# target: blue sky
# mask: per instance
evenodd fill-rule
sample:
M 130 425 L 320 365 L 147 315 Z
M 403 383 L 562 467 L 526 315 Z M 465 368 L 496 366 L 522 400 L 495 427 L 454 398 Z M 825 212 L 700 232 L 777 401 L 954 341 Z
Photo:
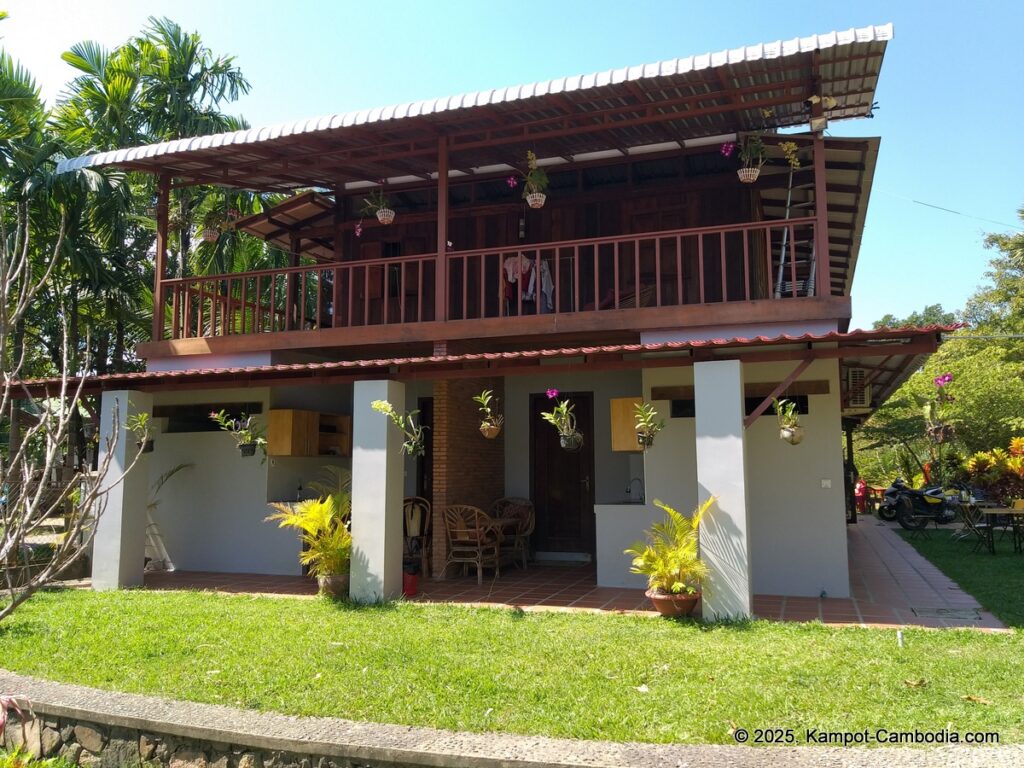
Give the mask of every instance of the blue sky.
M 34 73 L 48 98 L 54 99 L 72 72 L 58 57 L 71 43 L 89 38 L 111 47 L 138 31 L 150 15 L 168 16 L 189 29 L 196 29 L 216 52 L 233 54 L 254 87 L 235 109 L 256 125 L 575 74 L 871 24 L 895 23 L 895 37 L 888 48 L 877 95 L 880 106 L 875 119 L 832 124 L 832 135 L 881 135 L 883 140 L 854 290 L 854 326 L 866 326 L 888 311 L 901 316 L 935 302 L 956 310 L 982 281 L 990 253 L 983 248 L 984 233 L 1021 225 L 1015 211 L 1024 204 L 1024 154 L 1018 146 L 1024 120 L 1022 39 L 1024 2 L 877 2 L 663 2 L 632 0 L 477 2 L 391 0 L 387 3 L 316 0 L 185 0 L 142 2 L 135 0 L 7 0 L 11 18 L 1 26 L 4 46 Z

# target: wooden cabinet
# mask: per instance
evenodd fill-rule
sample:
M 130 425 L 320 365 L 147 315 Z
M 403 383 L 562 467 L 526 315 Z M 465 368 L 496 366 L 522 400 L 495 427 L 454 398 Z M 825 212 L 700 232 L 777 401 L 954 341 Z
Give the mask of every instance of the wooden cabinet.
M 269 413 L 267 439 L 267 452 L 269 456 L 309 457 L 322 455 L 351 456 L 351 417 L 294 409 L 271 409 Z
M 621 452 L 639 452 L 643 449 L 638 445 L 635 426 L 635 407 L 642 402 L 642 397 L 627 397 L 610 399 L 611 433 L 611 443 L 612 451 Z

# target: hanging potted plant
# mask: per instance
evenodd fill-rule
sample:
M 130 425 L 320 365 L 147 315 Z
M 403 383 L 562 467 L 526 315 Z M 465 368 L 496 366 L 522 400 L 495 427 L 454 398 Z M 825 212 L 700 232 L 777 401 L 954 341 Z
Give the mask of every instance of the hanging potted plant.
M 291 528 L 299 531 L 302 544 L 302 550 L 299 559 L 300 563 L 308 567 L 309 574 L 317 579 L 320 593 L 335 598 L 346 599 L 349 593 L 352 540 L 350 529 L 351 495 L 347 492 L 328 496 L 318 499 L 308 499 L 294 504 L 286 503 L 273 503 L 269 505 L 276 511 L 264 520 L 279 523 L 279 528 Z
M 423 456 L 425 452 L 425 427 L 416 423 L 416 418 L 419 414 L 419 410 L 402 413 L 398 412 L 387 400 L 376 400 L 371 403 L 371 408 L 375 411 L 383 414 L 390 418 L 393 424 L 402 432 L 406 439 L 402 443 L 402 451 L 407 455 L 417 457 Z
M 658 500 L 653 503 L 666 513 L 667 519 L 663 522 L 654 524 L 646 533 L 646 541 L 637 541 L 623 553 L 633 557 L 630 572 L 648 577 L 648 587 L 646 594 L 660 614 L 667 617 L 686 616 L 691 614 L 702 596 L 701 587 L 708 574 L 708 568 L 699 556 L 699 526 L 703 517 L 715 501 L 715 497 L 709 497 L 689 518 Z
M 364 198 L 364 205 L 361 212 L 365 215 L 375 215 L 379 222 L 384 225 L 388 225 L 392 223 L 395 217 L 395 212 L 390 206 L 390 202 L 382 187 L 373 190 L 367 198 Z
M 217 412 L 210 412 L 209 417 L 224 431 L 229 433 L 235 440 L 242 457 L 250 457 L 254 455 L 257 448 L 261 449 L 265 461 L 267 441 L 264 436 L 262 427 L 256 423 L 254 417 L 243 413 L 237 418 L 230 418 L 224 410 Z
M 522 174 L 524 185 L 522 196 L 530 207 L 536 209 L 542 208 L 546 201 L 546 190 L 549 184 L 549 180 L 545 170 L 539 166 L 534 152 L 530 149 L 527 153 L 527 171 Z M 507 178 L 507 185 L 512 188 L 518 187 L 519 183 L 518 177 L 514 175 Z
M 797 411 L 797 405 L 795 401 L 773 399 L 774 406 L 779 425 L 779 437 L 792 445 L 798 445 L 804 438 L 804 429 L 799 423 L 799 417 Z
M 575 416 L 573 412 L 574 406 L 568 398 L 557 402 L 551 412 L 541 412 L 542 418 L 554 426 L 559 434 L 560 445 L 564 450 L 572 452 L 579 451 L 583 444 L 583 436 L 576 428 Z M 549 399 L 556 399 L 560 392 L 556 389 L 548 389 L 546 393 Z
M 740 181 L 744 183 L 754 183 L 759 176 L 760 170 L 767 161 L 767 152 L 763 140 L 759 134 L 750 134 L 742 138 L 739 143 L 733 142 L 726 142 L 721 145 L 720 152 L 725 157 L 731 157 L 738 152 L 738 156 L 743 166 L 737 172 Z
M 474 401 L 479 404 L 479 410 L 482 416 L 481 422 L 479 428 L 484 437 L 491 439 L 496 438 L 500 433 L 503 422 L 503 416 L 500 414 L 494 414 L 491 407 L 492 402 L 496 404 L 498 399 L 493 396 L 492 390 L 484 390 L 480 394 L 473 397 Z
M 645 449 L 653 445 L 655 435 L 665 427 L 666 421 L 657 419 L 658 413 L 652 403 L 642 402 L 635 405 L 635 430 L 637 434 L 638 444 Z
M 130 431 L 134 433 L 137 439 L 136 446 L 140 454 L 145 454 L 152 453 L 154 449 L 154 440 L 150 437 L 151 433 L 150 428 L 150 413 L 141 412 L 131 417 L 127 420 L 126 425 Z M 97 436 L 94 432 L 91 437 L 86 433 L 86 437 L 89 442 L 99 441 Z M 84 428 L 82 432 L 87 432 Z

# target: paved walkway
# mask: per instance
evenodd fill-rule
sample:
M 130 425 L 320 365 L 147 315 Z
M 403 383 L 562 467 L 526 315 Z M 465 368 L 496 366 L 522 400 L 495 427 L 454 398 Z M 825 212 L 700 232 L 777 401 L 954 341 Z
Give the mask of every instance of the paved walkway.
M 230 745 L 325 756 L 361 765 L 446 766 L 450 768 L 564 767 L 729 768 L 825 767 L 864 768 L 916 768 L 922 766 L 960 766 L 970 768 L 1024 765 L 1024 747 L 1014 745 L 991 748 L 966 747 L 914 748 L 765 747 L 690 745 L 663 745 L 572 740 L 498 733 L 462 733 L 429 728 L 364 723 L 332 718 L 294 717 L 214 705 L 172 701 L 155 697 L 105 691 L 35 679 L 0 670 L 0 691 L 14 692 L 31 700 L 37 716 L 52 716 Z
M 993 630 L 1003 628 L 1002 623 L 914 550 L 886 524 L 866 515 L 847 530 L 852 598 L 831 598 L 755 595 L 754 612 L 758 618 L 787 621 L 820 621 L 832 625 L 878 626 L 971 627 Z M 451 602 L 480 606 L 520 607 L 526 610 L 617 611 L 655 615 L 641 590 L 597 587 L 593 565 L 532 565 L 527 571 L 508 566 L 497 579 L 490 574 L 480 586 L 474 575 L 438 581 L 420 578 L 417 602 Z M 303 577 L 187 572 L 147 573 L 145 585 L 151 589 L 204 589 L 233 593 L 314 596 L 316 584 Z

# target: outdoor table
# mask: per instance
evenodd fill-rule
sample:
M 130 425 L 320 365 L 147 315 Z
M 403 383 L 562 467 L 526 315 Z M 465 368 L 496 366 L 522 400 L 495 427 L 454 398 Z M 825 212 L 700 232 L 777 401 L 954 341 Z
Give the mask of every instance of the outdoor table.
M 979 512 L 987 517 L 1008 516 L 1013 521 L 1014 535 L 1013 539 L 1015 552 L 1022 552 L 1024 542 L 1019 531 L 1021 526 L 1024 522 L 1024 509 L 1020 509 L 992 506 L 983 506 L 979 508 Z M 995 554 L 994 526 L 990 523 L 985 530 L 986 542 L 990 554 Z

